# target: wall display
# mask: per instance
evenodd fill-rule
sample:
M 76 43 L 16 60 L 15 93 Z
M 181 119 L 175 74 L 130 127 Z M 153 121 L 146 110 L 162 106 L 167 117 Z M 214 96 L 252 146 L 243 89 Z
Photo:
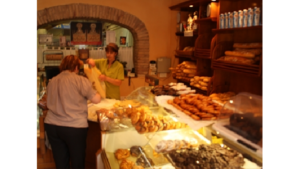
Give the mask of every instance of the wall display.
M 120 45 L 126 45 L 126 36 L 120 36 Z
M 84 44 L 89 45 L 101 45 L 102 43 L 102 23 L 86 22 L 72 22 L 70 23 L 71 27 L 71 44 L 74 45 Z

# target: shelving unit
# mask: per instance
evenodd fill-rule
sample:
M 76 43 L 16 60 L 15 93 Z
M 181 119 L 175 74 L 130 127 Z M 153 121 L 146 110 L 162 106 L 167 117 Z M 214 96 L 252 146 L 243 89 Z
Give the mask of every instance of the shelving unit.
M 212 32 L 216 34 L 219 33 L 231 33 L 235 31 L 245 31 L 254 30 L 258 30 L 262 31 L 262 26 L 254 26 L 250 27 L 237 28 L 221 29 L 212 29 Z
M 263 26 L 257 26 L 238 28 L 222 29 L 218 29 L 219 25 L 219 17 L 220 13 L 236 11 L 251 8 L 255 6 L 260 7 L 262 16 L 262 0 L 222 0 L 212 3 L 212 1 L 200 0 L 191 0 L 170 7 L 171 10 L 184 11 L 190 11 L 189 4 L 199 8 L 199 18 L 194 22 L 198 25 L 197 34 L 194 32 L 194 37 L 183 37 L 184 33 L 177 32 L 176 35 L 180 37 L 180 47 L 183 48 L 186 46 L 194 45 L 195 49 L 193 56 L 179 56 L 177 55 L 174 57 L 179 58 L 179 63 L 180 63 L 186 60 L 195 62 L 197 66 L 197 76 L 214 76 L 214 80 L 211 92 L 223 92 L 232 91 L 236 93 L 243 92 L 251 92 L 260 95 L 262 94 L 262 65 L 263 57 L 261 56 L 260 61 L 258 65 L 253 65 L 241 64 L 233 62 L 227 62 L 219 60 L 218 59 L 223 56 L 226 50 L 233 50 L 233 43 L 251 43 L 262 42 L 262 34 Z M 206 7 L 211 2 L 211 15 L 208 17 L 203 16 L 203 10 L 205 13 Z M 242 83 L 240 79 L 244 79 Z

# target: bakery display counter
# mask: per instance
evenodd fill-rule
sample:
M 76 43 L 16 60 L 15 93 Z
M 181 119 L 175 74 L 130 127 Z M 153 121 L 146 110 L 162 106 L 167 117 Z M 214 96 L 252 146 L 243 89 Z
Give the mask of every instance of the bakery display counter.
M 98 145 L 102 162 L 105 169 L 132 168 L 134 165 L 136 169 L 147 168 L 157 168 L 166 169 L 187 167 L 192 164 L 190 167 L 228 167 L 229 163 L 233 167 L 242 167 L 245 169 L 260 169 L 262 165 L 262 147 L 261 150 L 261 155 L 258 147 L 254 150 L 249 144 L 242 144 L 247 143 L 247 139 L 243 139 L 240 133 L 234 133 L 228 134 L 229 129 L 223 126 L 232 124 L 233 120 L 242 117 L 235 114 L 239 113 L 261 111 L 259 103 L 246 102 L 249 100 L 257 100 L 255 95 L 240 93 L 237 96 L 230 92 L 226 93 L 213 94 L 209 96 L 205 96 L 197 94 L 191 94 L 186 99 L 202 101 L 210 101 L 214 108 L 218 108 L 218 114 L 217 118 L 208 120 L 196 120 L 183 111 L 168 103 L 169 100 L 173 100 L 177 97 L 164 95 L 156 96 L 151 93 L 152 87 L 143 87 L 136 90 L 122 101 L 116 100 L 104 99 L 103 102 L 97 105 L 89 105 L 89 114 L 91 126 L 98 129 L 89 134 L 91 137 L 96 132 L 101 133 L 101 141 Z M 199 110 L 206 110 L 207 114 L 210 110 L 199 106 Z M 205 160 L 214 158 L 213 162 Z M 210 152 L 200 155 L 207 150 Z M 95 152 L 94 148 L 89 152 Z M 188 95 L 181 95 L 182 98 Z M 115 125 L 115 129 L 110 127 Z M 91 155 L 89 158 L 93 159 Z

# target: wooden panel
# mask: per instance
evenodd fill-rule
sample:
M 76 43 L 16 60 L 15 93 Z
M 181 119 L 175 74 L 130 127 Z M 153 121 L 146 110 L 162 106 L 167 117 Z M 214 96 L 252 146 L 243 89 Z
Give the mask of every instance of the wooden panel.
M 236 93 L 243 92 L 247 92 L 259 95 L 262 95 L 262 78 L 260 77 L 254 77 L 233 73 L 232 73 L 220 70 L 215 70 L 214 72 L 212 93 L 214 93 L 232 91 Z
M 99 123 L 95 122 L 88 121 L 89 128 L 88 130 L 87 139 L 86 156 L 86 161 L 85 159 L 86 165 L 87 165 L 91 167 L 96 168 L 96 159 L 95 155 L 100 148 L 101 146 L 100 131 L 101 133 Z

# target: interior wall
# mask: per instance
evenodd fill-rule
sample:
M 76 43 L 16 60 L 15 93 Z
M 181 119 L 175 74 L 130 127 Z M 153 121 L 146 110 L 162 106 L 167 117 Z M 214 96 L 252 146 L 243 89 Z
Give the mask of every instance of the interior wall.
M 177 39 L 175 35 L 176 29 L 176 17 L 177 11 L 171 11 L 169 7 L 178 3 L 186 1 L 187 0 L 157 0 L 153 1 L 139 0 L 118 0 L 110 1 L 88 0 L 63 0 L 65 1 L 57 0 L 46 1 L 42 0 L 37 0 L 37 10 L 42 10 L 50 7 L 75 3 L 80 3 L 107 6 L 119 9 L 136 16 L 144 23 L 148 31 L 149 35 L 149 60 L 155 60 L 159 57 L 172 57 L 172 66 L 176 66 L 177 62 L 174 56 L 176 47 Z M 136 88 L 145 85 L 144 81 L 144 77 L 140 77 L 136 78 L 132 78 L 134 85 L 130 86 L 128 85 L 128 81 L 124 81 L 121 86 L 121 96 L 126 96 L 128 92 L 130 92 Z M 171 76 L 171 73 L 168 73 L 167 77 L 160 78 L 160 84 L 166 84 L 170 82 L 174 82 Z

